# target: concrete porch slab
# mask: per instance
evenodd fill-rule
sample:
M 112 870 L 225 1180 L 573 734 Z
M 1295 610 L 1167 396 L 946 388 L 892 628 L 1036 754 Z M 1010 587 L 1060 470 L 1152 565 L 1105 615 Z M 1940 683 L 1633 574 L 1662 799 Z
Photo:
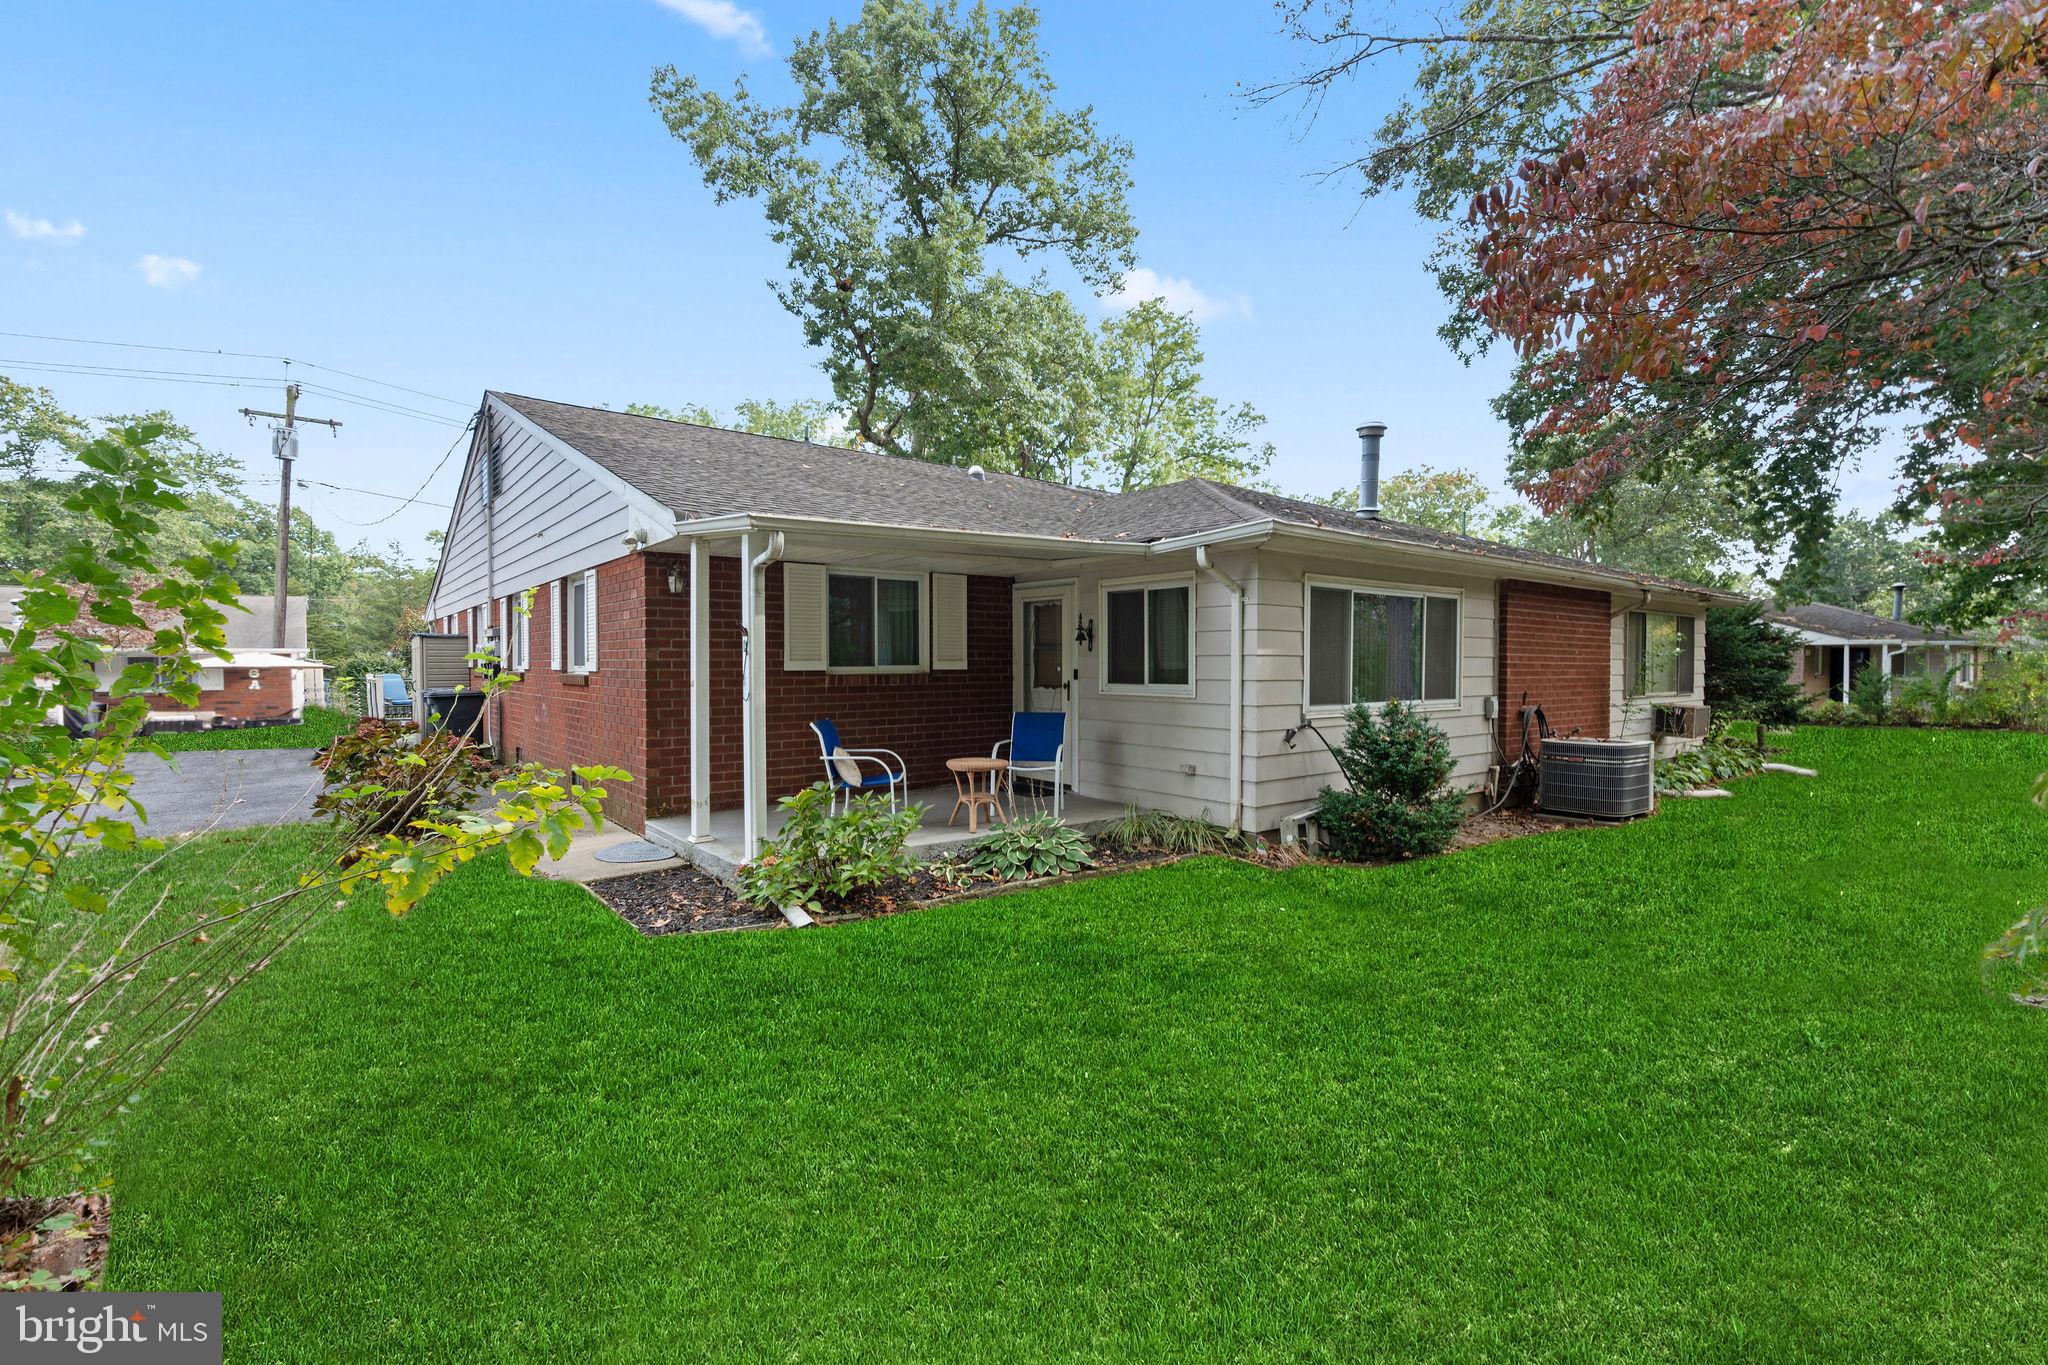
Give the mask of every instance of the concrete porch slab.
M 586 830 L 575 836 L 567 853 L 560 860 L 544 856 L 534 869 L 537 875 L 551 879 L 577 882 L 583 884 L 674 867 L 680 861 L 674 857 L 657 861 L 634 863 L 610 863 L 597 860 L 596 853 L 615 846 L 638 841 L 641 837 L 606 820 L 599 830 Z
M 672 849 L 710 874 L 728 882 L 734 880 L 741 862 L 742 811 L 735 809 L 714 811 L 709 822 L 710 841 L 702 843 L 689 842 L 690 821 L 687 815 L 647 820 L 645 839 Z M 979 832 L 969 833 L 966 810 L 960 811 L 956 824 L 947 825 L 956 800 L 956 790 L 951 784 L 911 790 L 909 802 L 924 807 L 924 817 L 907 842 L 912 854 L 922 860 L 941 856 L 986 836 L 992 827 L 985 819 Z M 1085 833 L 1103 827 L 1124 813 L 1125 803 L 1067 793 L 1063 803 L 1063 824 Z M 786 814 L 778 804 L 769 811 L 768 828 L 771 839 L 781 828 Z M 1020 815 L 1030 815 L 1038 809 L 1028 798 L 1021 801 Z

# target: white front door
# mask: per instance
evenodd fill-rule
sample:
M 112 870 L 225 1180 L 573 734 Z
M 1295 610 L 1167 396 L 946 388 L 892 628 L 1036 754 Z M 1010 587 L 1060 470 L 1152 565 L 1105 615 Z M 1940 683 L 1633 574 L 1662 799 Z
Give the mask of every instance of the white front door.
M 1061 589 L 1040 595 L 1020 594 L 1018 616 L 1021 637 L 1018 658 L 1022 675 L 1020 691 L 1023 709 L 1034 712 L 1069 712 L 1074 674 L 1068 589 Z

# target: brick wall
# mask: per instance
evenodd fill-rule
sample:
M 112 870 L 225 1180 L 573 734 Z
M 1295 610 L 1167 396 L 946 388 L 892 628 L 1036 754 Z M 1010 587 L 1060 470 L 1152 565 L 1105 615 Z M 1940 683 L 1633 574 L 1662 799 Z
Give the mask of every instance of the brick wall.
M 1576 730 L 1581 737 L 1607 738 L 1611 695 L 1611 599 L 1608 593 L 1514 580 L 1502 580 L 1498 590 L 1498 671 L 1501 702 L 1499 722 L 1501 749 L 1510 763 L 1521 755 L 1521 706 L 1542 705 L 1552 731 L 1563 734 Z
M 286 723 L 293 721 L 291 669 L 259 669 L 256 688 L 249 687 L 248 670 L 230 667 L 225 670 L 223 688 L 202 690 L 196 704 L 190 707 L 168 695 L 153 694 L 146 697 L 150 710 L 168 712 L 207 711 L 216 714 L 216 724 L 223 726 Z M 108 693 L 97 693 L 97 701 L 108 702 Z
M 529 670 L 497 700 L 500 741 L 508 754 L 558 767 L 594 762 L 613 763 L 635 774 L 635 783 L 615 785 L 606 807 L 613 820 L 637 831 L 647 818 L 687 813 L 689 802 L 689 606 L 687 558 L 646 554 L 613 560 L 598 569 L 598 669 L 579 679 L 551 668 L 554 624 L 546 588 L 534 595 Z M 768 790 L 772 800 L 820 778 L 819 748 L 807 722 L 827 715 L 836 721 L 848 747 L 885 747 L 901 753 L 917 786 L 946 782 L 945 758 L 986 752 L 1007 734 L 1011 705 L 1010 579 L 970 577 L 968 670 L 892 675 L 847 675 L 782 670 L 782 569 L 773 565 L 766 571 Z M 739 610 L 740 566 L 734 557 L 712 557 L 710 591 L 712 796 L 714 808 L 738 807 L 743 801 Z M 667 580 L 676 569 L 685 591 L 671 593 Z

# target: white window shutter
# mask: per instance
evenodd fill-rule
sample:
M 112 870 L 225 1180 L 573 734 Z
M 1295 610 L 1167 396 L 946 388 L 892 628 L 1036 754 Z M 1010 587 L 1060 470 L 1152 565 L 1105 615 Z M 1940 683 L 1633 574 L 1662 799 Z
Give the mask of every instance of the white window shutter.
M 827 668 L 827 569 L 820 564 L 784 563 L 783 568 L 783 615 L 784 669 L 790 671 L 818 671 Z
M 597 575 L 594 569 L 585 571 L 584 615 L 585 671 L 596 671 L 598 667 L 598 628 Z
M 549 614 L 551 643 L 550 650 L 551 668 L 559 673 L 564 667 L 563 653 L 565 634 L 563 618 L 564 596 L 561 578 L 550 580 Z
M 966 575 L 936 573 L 931 578 L 931 667 L 935 670 L 963 670 L 968 668 Z

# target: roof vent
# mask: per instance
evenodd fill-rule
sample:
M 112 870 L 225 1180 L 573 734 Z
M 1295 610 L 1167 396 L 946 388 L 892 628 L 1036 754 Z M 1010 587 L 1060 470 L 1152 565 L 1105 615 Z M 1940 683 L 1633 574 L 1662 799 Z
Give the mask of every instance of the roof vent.
M 985 482 L 987 475 L 985 468 L 978 464 L 970 466 L 967 472 L 969 478 L 975 481 Z
M 1361 444 L 1361 475 L 1359 492 L 1358 513 L 1367 518 L 1377 518 L 1379 514 L 1379 500 L 1381 441 L 1387 426 L 1379 422 L 1369 422 L 1356 428 Z

